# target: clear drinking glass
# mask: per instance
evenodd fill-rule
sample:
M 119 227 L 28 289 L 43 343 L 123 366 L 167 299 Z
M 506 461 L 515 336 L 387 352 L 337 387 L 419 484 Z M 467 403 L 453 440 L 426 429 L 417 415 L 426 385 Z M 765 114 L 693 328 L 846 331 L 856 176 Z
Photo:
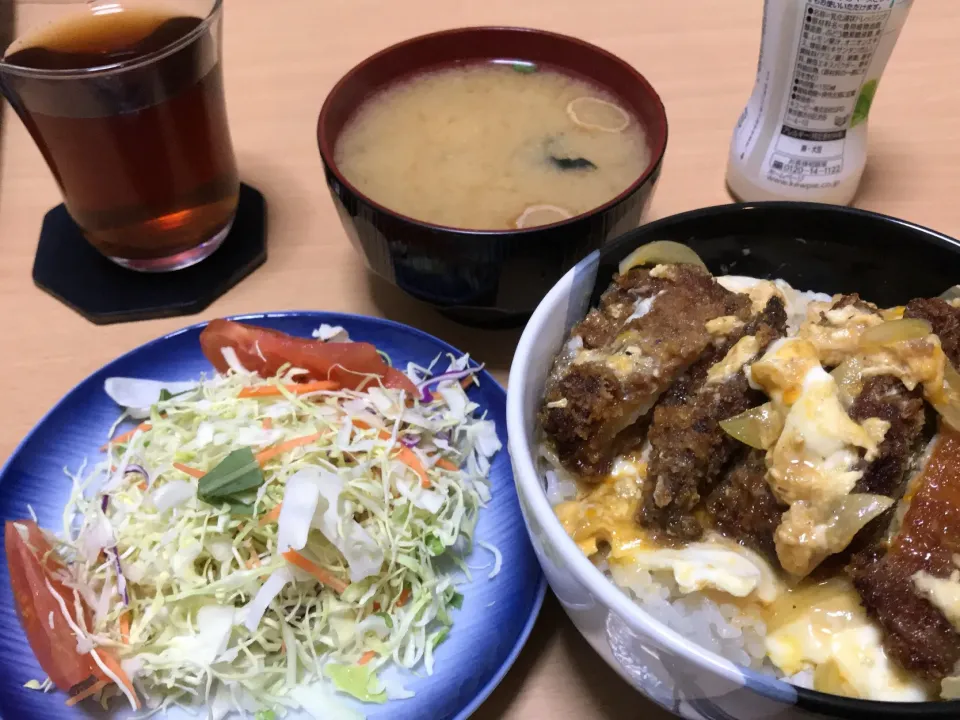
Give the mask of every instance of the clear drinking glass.
M 239 181 L 227 120 L 222 77 L 222 0 L 93 0 L 24 7 L 28 29 L 8 47 L 0 64 L 0 89 L 25 124 L 58 182 L 67 209 L 88 240 L 102 254 L 126 268 L 155 272 L 174 270 L 199 262 L 219 247 L 231 228 L 238 203 Z

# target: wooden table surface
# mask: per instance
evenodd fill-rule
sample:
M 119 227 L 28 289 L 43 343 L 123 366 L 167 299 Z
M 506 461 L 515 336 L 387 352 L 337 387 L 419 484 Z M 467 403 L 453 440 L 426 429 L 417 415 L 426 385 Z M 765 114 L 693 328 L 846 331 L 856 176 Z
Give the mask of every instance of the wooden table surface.
M 6 378 L 0 429 L 0 459 L 5 458 L 45 411 L 78 381 L 120 353 L 185 324 L 231 313 L 292 309 L 332 310 L 385 316 L 434 333 L 485 361 L 504 381 L 519 332 L 481 331 L 457 326 L 368 275 L 344 235 L 325 187 L 315 141 L 315 124 L 320 105 L 335 81 L 355 63 L 386 45 L 425 32 L 464 25 L 501 24 L 532 26 L 580 36 L 621 56 L 640 70 L 655 85 L 667 108 L 670 136 L 662 177 L 649 214 L 652 219 L 694 208 L 729 202 L 722 180 L 730 132 L 750 91 L 756 69 L 762 2 L 719 0 L 647 1 L 505 0 L 283 0 L 227 0 L 225 34 L 225 70 L 230 123 L 243 179 L 265 193 L 269 208 L 269 259 L 266 265 L 198 316 L 97 328 L 32 285 L 31 267 L 42 214 L 59 201 L 57 188 L 32 141 L 8 107 L 4 109 L 0 155 L 0 375 Z M 870 117 L 869 163 L 855 205 L 904 218 L 953 235 L 960 234 L 960 85 L 960 54 L 955 51 L 955 29 L 960 26 L 960 4 L 954 0 L 924 0 L 913 8 L 884 77 Z M 550 595 L 533 634 L 515 666 L 475 717 L 492 718 L 664 718 L 668 715 L 637 695 L 592 653 Z M 23 28 L 47 9 L 41 1 L 18 4 L 17 27 Z

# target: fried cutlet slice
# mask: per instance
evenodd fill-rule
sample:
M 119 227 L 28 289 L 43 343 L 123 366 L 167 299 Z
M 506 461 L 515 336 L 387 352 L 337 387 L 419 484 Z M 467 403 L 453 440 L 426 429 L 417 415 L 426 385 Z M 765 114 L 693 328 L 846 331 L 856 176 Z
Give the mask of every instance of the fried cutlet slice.
M 705 506 L 714 527 L 724 535 L 772 559 L 776 557 L 774 534 L 783 514 L 789 508 L 775 497 L 766 479 L 767 471 L 764 450 L 750 449 L 741 454 L 708 497 Z
M 869 418 L 879 418 L 890 424 L 879 446 L 876 459 L 862 466 L 863 474 L 854 487 L 853 492 L 878 494 L 897 499 L 901 497 L 911 468 L 922 447 L 924 426 L 926 417 L 921 386 L 909 391 L 898 378 L 887 375 L 867 378 L 862 390 L 850 407 L 849 414 L 854 421 L 861 422 Z
M 941 608 L 931 600 L 928 590 L 932 581 L 960 582 L 958 562 L 960 551 L 960 434 L 944 426 L 929 459 L 919 477 L 915 478 L 907 496 L 909 504 L 899 526 L 888 545 L 877 545 L 854 556 L 847 570 L 868 614 L 879 623 L 883 631 L 885 649 L 905 669 L 927 680 L 938 681 L 954 673 L 960 658 L 960 633 Z
M 541 425 L 564 467 L 587 477 L 599 477 L 608 471 L 614 454 L 624 449 L 616 442 L 624 431 L 639 440 L 629 429 L 649 412 L 660 395 L 698 359 L 714 338 L 706 327 L 707 321 L 730 316 L 739 324 L 750 319 L 750 298 L 724 289 L 706 271 L 691 265 L 661 265 L 653 269 L 635 268 L 616 278 L 599 305 L 573 331 L 568 350 L 557 359 L 547 384 L 545 401 L 540 414 Z
M 772 297 L 761 312 L 743 327 L 728 335 L 722 343 L 706 352 L 664 395 L 654 412 L 647 438 L 651 446 L 648 474 L 642 503 L 638 511 L 638 523 L 676 540 L 697 540 L 704 530 L 694 511 L 720 478 L 721 472 L 742 445 L 720 427 L 718 423 L 763 402 L 763 395 L 750 387 L 742 366 L 764 352 L 770 343 L 786 334 L 787 317 L 783 302 L 779 297 Z
M 914 299 L 905 306 L 904 318 L 913 318 L 925 320 L 930 323 L 935 334 L 939 337 L 942 349 L 947 357 L 955 368 L 960 368 L 960 307 L 955 306 L 940 298 Z

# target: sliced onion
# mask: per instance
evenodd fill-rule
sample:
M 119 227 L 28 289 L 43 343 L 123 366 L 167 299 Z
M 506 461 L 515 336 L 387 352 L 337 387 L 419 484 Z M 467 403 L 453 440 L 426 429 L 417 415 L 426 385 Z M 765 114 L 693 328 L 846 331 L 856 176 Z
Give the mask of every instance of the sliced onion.
M 841 400 L 845 406 L 849 406 L 861 393 L 863 385 L 862 365 L 858 357 L 854 356 L 848 358 L 833 370 L 831 374 L 837 384 Z
M 765 450 L 772 446 L 779 437 L 784 425 L 784 419 L 781 413 L 770 403 L 766 403 L 726 420 L 720 421 L 719 425 L 727 434 L 741 442 L 757 449 Z
M 117 588 L 123 601 L 124 605 L 129 606 L 129 598 L 127 590 L 127 582 L 123 572 L 116 546 L 107 550 L 107 552 L 112 558 L 117 576 Z
M 683 244 L 671 241 L 654 241 L 638 248 L 629 254 L 619 265 L 619 271 L 621 275 L 626 273 L 634 267 L 664 264 L 691 264 L 707 270 L 705 263 L 692 249 Z
M 925 338 L 932 333 L 932 328 L 929 323 L 921 319 L 912 318 L 887 321 L 864 330 L 860 337 L 860 347 L 867 348 L 885 347 L 901 342 Z
M 567 114 L 576 125 L 587 129 L 613 133 L 620 133 L 629 126 L 631 121 L 630 115 L 621 107 L 613 103 L 592 96 L 582 96 L 570 101 L 566 108 Z
M 840 499 L 833 509 L 831 514 L 826 523 L 827 529 L 826 535 L 828 548 L 833 554 L 846 548 L 861 529 L 892 506 L 895 502 L 892 498 L 877 494 L 861 493 L 851 493 Z
M 936 396 L 929 398 L 933 406 L 947 424 L 960 433 L 960 374 L 949 361 L 945 361 L 943 389 Z

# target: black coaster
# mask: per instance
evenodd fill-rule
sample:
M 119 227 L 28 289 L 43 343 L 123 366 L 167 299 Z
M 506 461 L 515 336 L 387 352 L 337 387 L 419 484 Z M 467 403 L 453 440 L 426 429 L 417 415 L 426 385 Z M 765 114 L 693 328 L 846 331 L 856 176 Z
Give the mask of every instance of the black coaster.
M 263 194 L 248 185 L 241 184 L 237 214 L 232 229 L 221 245 L 210 257 L 191 267 L 167 273 L 143 273 L 122 268 L 99 254 L 87 241 L 62 204 L 49 211 L 44 218 L 33 269 L 33 278 L 36 285 L 96 324 L 108 324 L 193 314 L 201 311 L 266 261 L 266 210 Z

